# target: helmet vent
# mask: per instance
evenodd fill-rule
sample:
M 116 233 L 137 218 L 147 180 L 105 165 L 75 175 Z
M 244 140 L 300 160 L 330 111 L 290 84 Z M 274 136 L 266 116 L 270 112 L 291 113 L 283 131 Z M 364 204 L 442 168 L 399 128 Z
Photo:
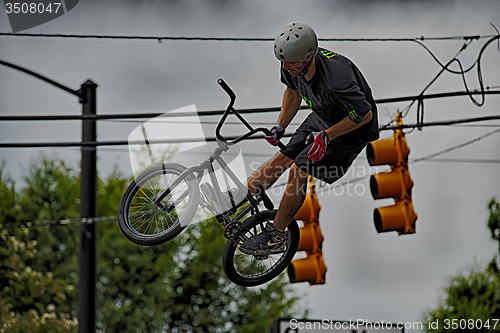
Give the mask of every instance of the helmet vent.
M 274 52 L 277 59 L 284 62 L 288 62 L 303 61 L 309 54 L 316 55 L 318 51 L 318 39 L 313 29 L 308 24 L 297 21 L 288 24 L 281 30 L 275 39 L 274 44 Z

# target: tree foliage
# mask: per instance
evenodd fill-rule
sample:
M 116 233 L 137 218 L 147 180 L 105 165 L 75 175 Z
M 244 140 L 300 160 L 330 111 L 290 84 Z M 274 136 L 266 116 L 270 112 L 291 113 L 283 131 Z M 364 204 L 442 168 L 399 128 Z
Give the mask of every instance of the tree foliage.
M 64 312 L 58 307 L 66 302 L 68 293 L 72 293 L 75 287 L 66 283 L 63 279 L 54 276 L 53 272 L 40 272 L 32 268 L 28 263 L 37 256 L 39 246 L 37 240 L 28 240 L 29 232 L 28 228 L 23 227 L 12 231 L 2 230 L 0 234 L 0 266 L 2 273 L 2 277 L 0 305 L 0 332 L 53 332 L 58 333 L 75 331 L 77 327 L 77 320 L 69 313 Z
M 122 235 L 115 220 L 98 223 L 97 327 L 99 331 L 134 332 L 266 332 L 273 318 L 305 314 L 304 310 L 297 309 L 297 299 L 283 276 L 262 287 L 245 288 L 234 285 L 224 275 L 221 262 L 222 250 L 225 243 L 220 225 L 212 218 L 189 227 L 185 232 L 171 241 L 157 246 L 146 247 L 133 244 Z M 14 183 L 0 172 L 0 221 L 2 225 L 0 243 L 0 266 L 2 270 L 0 290 L 0 322 L 10 322 L 9 332 L 63 332 L 76 331 L 77 306 L 79 226 L 77 222 L 79 209 L 79 174 L 62 162 L 43 159 L 40 163 L 32 165 L 25 180 L 26 186 L 17 191 Z M 98 216 L 116 216 L 119 200 L 129 181 L 116 171 L 105 179 L 98 178 Z M 63 221 L 58 225 L 37 224 L 43 221 Z M 20 223 L 26 221 L 33 222 L 20 227 Z
M 436 327 L 426 327 L 427 332 L 457 332 L 466 330 L 476 332 L 500 332 L 500 323 L 491 320 L 500 318 L 500 276 L 497 263 L 497 259 L 500 255 L 500 205 L 496 200 L 492 199 L 488 204 L 489 214 L 487 225 L 491 232 L 491 238 L 495 241 L 499 242 L 499 252 L 485 269 L 476 264 L 472 266 L 465 272 L 459 274 L 451 278 L 445 290 L 445 297 L 441 299 L 436 309 L 429 311 L 425 314 L 425 320 L 433 323 L 437 322 L 440 324 Z M 451 325 L 445 325 L 445 323 L 465 323 L 463 320 L 467 321 L 467 325 L 459 326 L 454 329 Z M 473 319 L 474 323 L 470 326 L 466 326 L 471 324 Z
M 46 237 L 37 237 L 29 228 L 23 227 L 10 228 L 27 214 L 35 214 L 35 207 L 25 210 L 27 196 L 16 193 L 14 182 L 4 176 L 0 167 L 0 222 L 4 227 L 0 229 L 0 304 L 0 332 L 71 332 L 76 330 L 77 322 L 72 314 L 67 312 L 72 308 L 66 305 L 71 303 L 70 295 L 74 293 L 75 287 L 64 279 L 61 270 L 55 270 L 56 274 L 46 266 L 52 252 L 52 247 L 40 246 L 40 241 L 47 241 Z M 47 207 L 45 199 L 38 197 L 38 213 L 43 215 L 51 211 Z M 22 193 L 30 193 L 30 185 Z
M 498 242 L 498 253 L 492 260 L 489 265 L 489 269 L 498 274 L 500 274 L 500 271 L 498 263 L 500 262 L 500 202 L 492 198 L 488 205 L 489 210 L 490 214 L 487 223 L 487 225 L 490 231 L 490 235 L 492 240 Z

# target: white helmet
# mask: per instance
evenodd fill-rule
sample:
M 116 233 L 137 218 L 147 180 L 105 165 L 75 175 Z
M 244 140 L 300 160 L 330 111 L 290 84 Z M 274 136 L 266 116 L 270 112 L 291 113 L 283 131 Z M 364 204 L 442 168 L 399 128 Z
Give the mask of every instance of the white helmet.
M 297 21 L 289 24 L 284 27 L 274 41 L 274 51 L 277 59 L 284 62 L 288 62 L 305 61 L 309 54 L 316 55 L 318 51 L 318 41 L 315 32 L 310 25 Z

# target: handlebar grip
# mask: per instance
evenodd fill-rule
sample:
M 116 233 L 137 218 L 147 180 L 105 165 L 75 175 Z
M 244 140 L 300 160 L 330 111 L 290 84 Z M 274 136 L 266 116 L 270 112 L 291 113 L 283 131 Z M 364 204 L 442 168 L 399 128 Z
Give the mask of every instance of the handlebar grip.
M 278 146 L 281 150 L 286 151 L 287 149 L 287 148 L 282 142 L 278 140 Z M 263 133 L 268 136 L 272 134 L 270 130 L 266 128 L 262 128 Z
M 219 85 L 223 88 L 230 97 L 232 101 L 234 101 L 236 97 L 234 92 L 232 90 L 222 78 L 219 78 L 217 81 Z

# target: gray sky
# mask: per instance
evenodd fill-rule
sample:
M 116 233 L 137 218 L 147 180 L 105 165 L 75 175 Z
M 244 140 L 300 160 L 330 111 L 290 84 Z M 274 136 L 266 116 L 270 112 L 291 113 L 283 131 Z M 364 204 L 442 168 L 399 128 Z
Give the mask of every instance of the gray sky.
M 322 207 L 320 222 L 325 239 L 323 249 L 328 270 L 325 285 L 311 287 L 306 283 L 294 287 L 312 310 L 310 317 L 317 319 L 358 319 L 393 321 L 420 321 L 423 310 L 435 306 L 446 280 L 475 260 L 483 264 L 490 260 L 496 249 L 485 226 L 487 201 L 494 196 L 500 197 L 499 164 L 423 161 L 409 166 L 414 183 L 413 199 L 418 218 L 416 235 L 377 234 L 372 221 L 372 210 L 391 202 L 371 199 L 367 180 L 337 190 L 327 189 L 318 197 Z M 193 104 L 200 110 L 224 109 L 228 98 L 215 82 L 222 76 L 237 93 L 236 108 L 280 106 L 284 88 L 279 79 L 279 64 L 274 57 L 271 42 L 141 41 L 47 39 L 0 37 L 0 59 L 27 67 L 77 89 L 88 77 L 98 83 L 98 113 L 165 112 Z M 163 36 L 274 37 L 284 25 L 294 20 L 301 20 L 313 26 L 320 38 L 398 38 L 496 34 L 489 22 L 499 27 L 500 2 L 496 1 L 276 1 L 218 1 L 202 2 L 192 1 L 82 1 L 71 11 L 55 20 L 24 32 L 42 33 Z M 345 55 L 355 62 L 371 85 L 376 99 L 418 94 L 441 69 L 421 46 L 408 42 L 322 42 L 321 46 Z M 80 114 L 80 106 L 74 97 L 3 66 L 0 70 L 0 114 L 6 115 Z M 496 129 L 491 127 L 455 127 L 429 127 L 406 134 L 412 158 L 420 158 L 465 142 Z M 79 122 L 5 123 L 1 125 L 0 142 L 80 141 Z M 477 108 L 466 96 L 425 101 L 425 121 L 447 120 L 498 114 L 499 96 L 489 95 L 483 107 Z M 63 158 L 76 168 L 79 160 L 79 149 L 0 149 L 0 159 L 7 161 L 5 172 L 20 183 L 30 162 L 43 156 Z M 500 133 L 439 157 L 450 159 L 500 159 Z M 131 171 L 126 147 L 99 148 L 99 170 L 105 177 L 117 163 L 124 174 Z M 482 63 L 485 86 L 500 86 L 500 55 L 494 43 L 484 53 Z M 98 124 L 98 140 L 124 140 L 139 123 L 107 122 Z M 276 151 L 263 140 L 241 145 L 247 163 L 262 162 Z M 427 45 L 444 64 L 462 47 L 463 41 L 427 41 Z M 427 93 L 464 91 L 461 77 L 447 73 L 442 75 Z M 379 104 L 379 122 L 384 124 L 409 103 Z M 467 69 L 474 61 L 485 40 L 473 42 L 459 57 Z M 345 180 L 370 172 L 364 151 Z M 274 123 L 278 114 L 248 116 L 249 121 Z M 0 32 L 11 32 L 5 12 L 0 10 Z M 466 76 L 470 89 L 479 87 L 475 69 Z M 404 123 L 416 122 L 416 109 L 412 108 Z M 293 122 L 299 122 L 307 113 L 301 112 Z

